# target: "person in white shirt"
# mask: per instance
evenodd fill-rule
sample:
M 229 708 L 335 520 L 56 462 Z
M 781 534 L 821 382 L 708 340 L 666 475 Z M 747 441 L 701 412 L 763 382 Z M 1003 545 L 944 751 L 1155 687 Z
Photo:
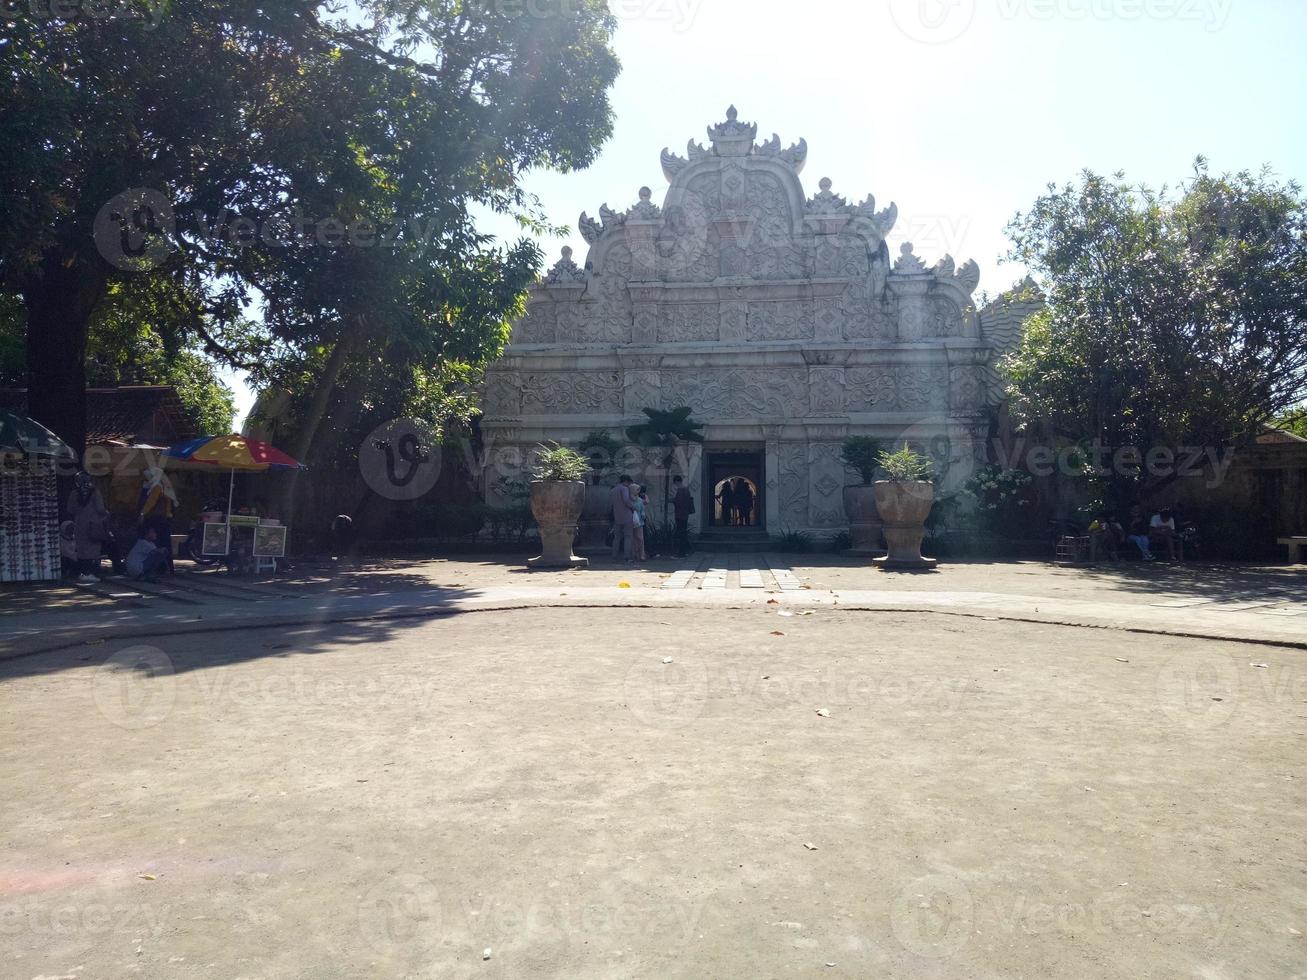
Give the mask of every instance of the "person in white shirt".
M 1150 546 L 1155 542 L 1160 541 L 1165 542 L 1171 561 L 1177 560 L 1177 539 L 1176 524 L 1173 512 L 1169 509 L 1164 509 L 1152 516 L 1149 529 Z
M 157 577 L 160 570 L 166 566 L 168 558 L 168 550 L 156 544 L 157 533 L 153 527 L 148 527 L 129 552 L 125 560 L 126 572 L 130 578 L 152 580 Z

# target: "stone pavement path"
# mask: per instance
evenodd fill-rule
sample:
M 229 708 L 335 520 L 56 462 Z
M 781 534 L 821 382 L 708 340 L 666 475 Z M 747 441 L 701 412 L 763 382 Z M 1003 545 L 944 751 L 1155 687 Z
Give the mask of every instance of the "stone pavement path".
M 775 556 L 759 554 L 725 555 L 710 554 L 695 559 L 695 564 L 679 568 L 664 581 L 661 587 L 664 592 L 691 589 L 755 589 L 771 591 L 792 591 L 804 587 L 787 562 Z
M 1078 597 L 1000 590 L 1007 583 L 993 576 L 950 588 L 947 579 L 906 579 L 874 573 L 846 585 L 814 583 L 817 568 L 792 569 L 787 555 L 709 554 L 667 568 L 661 575 L 652 569 L 602 569 L 556 575 L 507 571 L 512 563 L 500 563 L 498 578 L 487 578 L 479 563 L 448 563 L 444 582 L 400 568 L 383 575 L 342 575 L 338 578 L 302 572 L 300 579 L 249 581 L 214 572 L 181 570 L 176 577 L 154 585 L 110 578 L 87 590 L 61 589 L 47 605 L 27 600 L 0 612 L 0 659 L 103 640 L 274 626 L 394 619 L 541 607 L 704 607 L 731 608 L 820 607 L 863 612 L 933 612 L 965 617 L 1053 623 L 1169 635 L 1273 643 L 1307 649 L 1307 601 L 1280 586 L 1234 595 L 1185 596 L 1158 592 L 1143 601 L 1124 601 L 1119 594 L 1103 593 Z M 1040 584 L 1024 579 L 1027 590 Z

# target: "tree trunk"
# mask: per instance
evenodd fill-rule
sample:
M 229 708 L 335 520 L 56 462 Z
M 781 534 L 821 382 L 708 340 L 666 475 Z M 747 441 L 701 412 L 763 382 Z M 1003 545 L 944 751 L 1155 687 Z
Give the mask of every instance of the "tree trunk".
M 84 261 L 57 254 L 46 257 L 39 276 L 34 276 L 22 292 L 27 314 L 27 352 L 28 414 L 54 432 L 80 454 L 84 451 L 87 431 L 86 371 L 85 361 L 89 321 L 107 288 L 107 281 L 103 274 Z
M 307 414 L 299 426 L 298 437 L 292 451 L 293 457 L 303 463 L 309 456 L 326 413 L 341 373 L 355 345 L 355 337 L 347 329 L 337 340 L 329 356 L 322 376 L 319 380 Z M 283 496 L 282 510 L 286 520 L 291 520 L 294 492 L 298 477 L 298 471 L 293 471 L 289 476 Z

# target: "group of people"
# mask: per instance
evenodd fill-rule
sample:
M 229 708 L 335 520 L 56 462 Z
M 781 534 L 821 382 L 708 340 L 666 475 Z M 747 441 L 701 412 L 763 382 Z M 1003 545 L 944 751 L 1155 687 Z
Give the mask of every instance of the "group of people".
M 728 526 L 748 526 L 752 524 L 752 518 L 756 500 L 753 490 L 747 481 L 740 477 L 724 480 L 716 499 L 720 505 L 721 523 Z
M 111 526 L 110 515 L 103 498 L 89 474 L 81 471 L 74 479 L 74 486 L 67 502 L 66 517 L 60 528 L 61 557 L 64 575 L 84 585 L 97 583 L 102 558 L 108 557 L 115 571 L 134 579 L 155 580 L 162 574 L 172 572 L 171 521 L 178 500 L 170 480 L 159 467 L 148 467 L 144 472 L 138 510 L 138 523 L 134 542 L 125 550 Z
M 1162 509 L 1147 517 L 1141 507 L 1137 505 L 1131 508 L 1127 521 L 1124 525 L 1111 513 L 1103 512 L 1089 525 L 1090 558 L 1095 561 L 1101 552 L 1116 561 L 1127 544 L 1134 547 L 1143 561 L 1152 562 L 1159 560 L 1157 551 L 1164 547 L 1171 561 L 1183 560 L 1185 540 L 1193 542 L 1193 529 L 1178 522 L 1175 511 L 1168 508 Z
M 613 524 L 612 535 L 612 558 L 630 563 L 647 560 L 650 556 L 645 531 L 650 525 L 649 497 L 646 488 L 633 482 L 629 475 L 623 474 L 610 492 L 610 500 Z M 689 551 L 688 522 L 695 509 L 693 496 L 685 486 L 682 476 L 673 477 L 670 501 L 674 518 L 674 539 L 677 557 L 685 557 Z

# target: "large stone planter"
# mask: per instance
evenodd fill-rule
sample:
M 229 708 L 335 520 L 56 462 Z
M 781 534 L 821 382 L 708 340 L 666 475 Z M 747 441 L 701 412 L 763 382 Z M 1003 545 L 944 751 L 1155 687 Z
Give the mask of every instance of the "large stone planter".
M 528 560 L 528 565 L 533 568 L 588 567 L 588 560 L 574 555 L 572 549 L 584 503 L 586 486 L 583 482 L 532 481 L 530 485 L 530 500 L 532 512 L 538 526 L 542 547 L 542 555 Z
M 593 482 L 585 487 L 584 502 L 579 524 L 580 534 L 577 551 L 602 551 L 608 548 L 607 534 L 612 522 L 610 497 L 611 487 Z
M 875 502 L 883 523 L 883 531 L 887 545 L 888 555 L 874 560 L 883 569 L 921 569 L 934 567 L 936 562 L 921 555 L 920 546 L 925 534 L 924 521 L 929 515 L 934 498 L 934 485 L 925 481 L 902 482 L 878 481 L 874 484 Z
M 843 490 L 843 501 L 845 513 L 849 523 L 852 545 L 848 553 L 855 555 L 869 555 L 879 552 L 882 527 L 881 519 L 876 504 L 874 487 L 869 484 L 846 486 Z

